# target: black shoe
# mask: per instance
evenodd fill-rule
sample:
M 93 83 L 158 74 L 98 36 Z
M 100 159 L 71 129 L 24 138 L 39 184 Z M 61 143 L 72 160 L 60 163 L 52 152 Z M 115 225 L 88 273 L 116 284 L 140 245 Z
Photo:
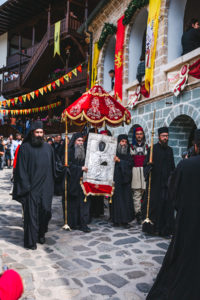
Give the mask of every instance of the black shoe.
M 45 241 L 45 237 L 39 237 L 38 243 L 39 241 L 40 244 L 44 244 L 46 240 Z
M 86 233 L 92 232 L 91 231 L 91 230 L 88 226 L 84 226 L 80 228 L 80 230 Z
M 142 224 L 142 219 L 141 212 L 137 213 L 136 216 L 137 224 L 140 225 Z
M 124 229 L 128 229 L 131 228 L 131 225 L 127 223 L 126 223 L 122 224 L 122 225 Z
M 33 245 L 35 246 L 25 246 L 25 249 L 30 250 L 36 250 L 37 249 L 37 245 Z

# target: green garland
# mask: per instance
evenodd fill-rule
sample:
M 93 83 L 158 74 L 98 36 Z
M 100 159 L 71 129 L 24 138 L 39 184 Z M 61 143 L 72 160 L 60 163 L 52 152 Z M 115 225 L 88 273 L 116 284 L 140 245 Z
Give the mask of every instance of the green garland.
M 105 23 L 100 36 L 98 43 L 98 49 L 101 50 L 108 36 L 109 35 L 113 35 L 115 32 L 116 34 L 117 28 L 114 24 L 106 23 Z
M 139 9 L 147 5 L 148 3 L 149 5 L 149 0 L 132 0 L 129 4 L 127 9 L 126 10 L 124 14 L 125 16 L 123 20 L 123 25 L 128 25 L 131 21 L 132 18 L 137 10 L 138 9 Z

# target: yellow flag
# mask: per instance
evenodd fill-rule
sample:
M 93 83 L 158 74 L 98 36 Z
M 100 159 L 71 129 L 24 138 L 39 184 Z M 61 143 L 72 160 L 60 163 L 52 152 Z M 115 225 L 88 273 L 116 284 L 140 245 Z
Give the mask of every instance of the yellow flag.
M 60 55 L 60 29 L 61 21 L 59 21 L 55 23 L 54 39 L 54 57 L 56 54 Z
M 39 91 L 42 96 L 44 93 L 44 89 L 42 88 L 40 88 Z
M 92 65 L 92 69 L 91 82 L 91 86 L 92 88 L 95 84 L 97 79 L 97 67 L 99 56 L 100 50 L 98 48 L 98 44 L 97 41 L 94 45 L 94 53 Z
M 63 76 L 66 81 L 69 81 L 69 75 L 67 74 Z
M 77 75 L 77 69 L 76 68 L 72 70 L 72 72 L 76 77 Z
M 60 80 L 59 79 L 55 81 L 56 84 L 59 88 L 60 86 Z
M 145 81 L 145 87 L 149 92 L 149 89 L 153 90 L 153 85 L 154 69 L 156 50 L 157 38 L 158 34 L 159 20 L 160 12 L 161 0 L 150 0 L 149 3 L 149 12 L 147 25 L 146 44 L 146 60 Z
M 34 91 L 30 93 L 31 96 L 34 100 L 35 96 L 35 92 Z

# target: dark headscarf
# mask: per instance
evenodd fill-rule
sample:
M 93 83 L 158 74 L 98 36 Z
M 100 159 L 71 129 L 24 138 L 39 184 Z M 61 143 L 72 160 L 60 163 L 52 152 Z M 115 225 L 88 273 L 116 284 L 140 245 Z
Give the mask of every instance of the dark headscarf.
M 124 139 L 127 140 L 128 149 L 127 152 L 130 153 L 130 146 L 128 138 L 128 135 L 126 134 L 122 134 L 118 136 L 118 143 L 119 145 L 120 141 Z
M 159 135 L 163 133 L 168 133 L 169 131 L 168 127 L 162 127 L 158 129 L 158 135 Z
M 83 136 L 81 132 L 76 132 L 78 133 L 74 133 L 71 139 L 69 144 L 69 148 L 70 148 L 74 147 L 75 141 L 79 138 L 83 138 Z

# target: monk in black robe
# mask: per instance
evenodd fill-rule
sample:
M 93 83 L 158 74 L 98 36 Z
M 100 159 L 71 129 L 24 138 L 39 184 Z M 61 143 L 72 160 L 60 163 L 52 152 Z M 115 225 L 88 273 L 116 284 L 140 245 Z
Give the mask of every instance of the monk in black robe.
M 124 134 L 118 136 L 118 140 L 117 153 L 115 159 L 115 166 L 114 177 L 115 187 L 114 194 L 112 198 L 112 209 L 111 207 L 112 214 L 111 218 L 115 226 L 121 225 L 125 228 L 129 228 L 131 225 L 127 224 L 133 220 L 133 206 L 131 186 L 132 176 L 133 160 L 130 154 L 130 146 L 128 140 L 128 136 Z
M 148 176 L 151 169 L 152 174 L 150 200 L 150 206 L 149 217 L 153 224 L 154 225 L 143 226 L 143 231 L 150 234 L 157 234 L 161 236 L 168 236 L 173 233 L 174 223 L 174 213 L 173 204 L 168 195 L 168 183 L 169 177 L 175 168 L 173 152 L 172 148 L 168 146 L 168 127 L 163 127 L 158 129 L 159 142 L 154 145 L 153 154 L 153 164 L 149 165 L 150 148 L 148 154 L 144 162 L 144 175 L 147 180 L 147 184 L 145 196 L 145 199 L 143 203 L 143 219 L 147 218 L 146 217 L 146 213 L 148 192 Z
M 200 174 L 200 131 L 199 129 L 195 131 L 195 151 L 197 155 L 185 160 L 183 160 L 178 164 L 177 168 L 173 174 L 170 183 L 169 189 L 173 192 L 173 199 L 176 211 L 177 211 L 175 227 L 175 232 L 159 273 L 155 282 L 146 300 L 200 300 L 199 269 L 200 271 L 200 262 L 199 258 L 200 254 L 200 243 L 199 239 L 200 233 L 200 228 L 199 224 L 200 220 L 199 214 L 200 210 L 200 203 L 199 199 L 200 191 L 200 186 L 199 182 Z
M 87 168 L 85 166 L 85 151 L 83 138 L 81 133 L 77 133 L 73 135 L 71 140 L 69 144 L 69 157 L 68 155 L 70 176 L 68 182 L 68 197 L 67 201 L 68 205 L 67 206 L 68 210 L 67 217 L 67 222 L 71 229 L 79 229 L 84 232 L 90 232 L 90 228 L 86 225 L 89 223 L 90 215 L 90 200 L 88 197 L 87 202 L 84 202 L 85 196 L 81 186 L 80 181 L 83 176 L 83 172 L 87 172 Z
M 42 245 L 45 241 L 45 234 L 48 229 L 48 223 L 51 218 L 51 209 L 53 194 L 55 171 L 54 153 L 52 148 L 48 143 L 44 142 L 44 138 L 43 125 L 41 121 L 37 121 L 32 124 L 28 135 L 25 139 L 18 152 L 17 163 L 14 178 L 14 182 L 13 199 L 14 199 L 22 203 L 24 210 L 24 247 L 30 249 L 34 250 L 37 248 L 36 243 L 40 242 Z

